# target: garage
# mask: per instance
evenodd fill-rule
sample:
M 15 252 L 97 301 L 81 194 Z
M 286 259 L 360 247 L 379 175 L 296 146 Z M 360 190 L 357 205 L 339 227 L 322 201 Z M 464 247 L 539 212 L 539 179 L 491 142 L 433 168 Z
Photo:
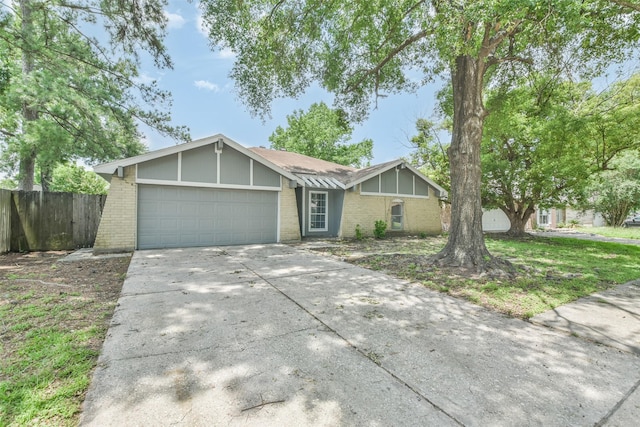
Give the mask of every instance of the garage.
M 219 134 L 96 166 L 94 170 L 111 183 L 94 245 L 94 251 L 115 252 L 145 249 L 260 244 L 299 240 L 300 234 L 295 192 L 298 183 L 296 175 L 272 163 L 266 159 L 223 135 Z
M 277 192 L 266 191 L 214 189 L 208 188 L 148 185 L 139 185 L 138 190 L 138 234 L 137 245 L 139 249 L 245 244 L 258 243 L 271 243 L 277 241 Z
M 509 230 L 511 224 L 509 219 L 503 211 L 499 209 L 493 209 L 491 210 L 483 210 L 482 225 L 483 231 L 488 232 L 505 232 Z

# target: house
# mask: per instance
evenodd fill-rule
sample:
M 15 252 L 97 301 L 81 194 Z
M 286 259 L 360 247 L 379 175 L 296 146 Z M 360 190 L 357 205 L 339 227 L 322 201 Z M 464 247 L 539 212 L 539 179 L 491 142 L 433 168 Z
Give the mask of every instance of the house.
M 385 220 L 391 231 L 437 234 L 441 232 L 439 198 L 447 194 L 443 189 L 401 159 L 362 169 L 357 169 L 328 162 L 295 153 L 258 148 L 247 148 L 220 134 L 97 166 L 93 169 L 111 183 L 94 247 L 94 251 L 111 251 L 158 248 L 244 244 L 295 241 L 307 236 L 354 238 L 357 225 L 364 234 L 372 234 L 375 220 Z
M 604 221 L 601 214 L 597 213 L 592 210 L 582 211 L 568 208 L 548 208 L 550 209 L 539 208 L 533 213 L 527 222 L 526 229 L 532 230 L 537 228 L 548 229 L 562 228 L 572 223 L 576 223 L 582 226 L 604 226 Z M 507 232 L 510 228 L 510 220 L 502 210 L 498 209 L 483 209 L 483 231 L 488 232 Z

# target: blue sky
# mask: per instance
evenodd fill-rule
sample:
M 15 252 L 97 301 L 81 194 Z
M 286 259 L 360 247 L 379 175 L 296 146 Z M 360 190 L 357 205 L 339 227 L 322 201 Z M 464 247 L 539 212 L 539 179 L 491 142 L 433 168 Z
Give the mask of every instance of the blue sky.
M 170 1 L 166 13 L 169 20 L 168 33 L 165 42 L 174 64 L 173 70 L 157 70 L 151 64 L 142 66 L 140 78 L 144 81 L 156 79 L 160 87 L 171 92 L 173 96 L 173 105 L 170 111 L 174 125 L 184 125 L 189 126 L 193 140 L 220 132 L 246 146 L 269 146 L 268 138 L 278 125 L 286 127 L 286 116 L 298 109 L 307 110 L 312 103 L 322 101 L 331 106 L 332 96 L 317 87 L 311 88 L 302 98 L 276 100 L 272 106 L 272 119 L 263 122 L 260 118 L 251 116 L 234 91 L 234 82 L 227 76 L 235 59 L 230 51 L 211 51 L 208 40 L 201 28 L 200 16 L 196 3 Z M 432 116 L 435 104 L 435 94 L 443 84 L 434 84 L 422 88 L 415 93 L 392 96 L 379 99 L 377 109 L 372 111 L 367 121 L 355 126 L 352 141 L 357 142 L 365 138 L 371 138 L 374 142 L 373 165 L 410 154 L 408 138 L 415 133 L 416 118 Z M 173 145 L 177 142 L 145 129 L 147 146 L 153 150 Z

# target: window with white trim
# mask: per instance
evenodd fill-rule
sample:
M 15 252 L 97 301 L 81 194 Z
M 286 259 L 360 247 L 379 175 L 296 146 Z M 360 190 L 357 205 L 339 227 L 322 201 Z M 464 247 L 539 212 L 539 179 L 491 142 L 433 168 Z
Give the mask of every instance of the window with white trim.
M 309 231 L 328 231 L 327 216 L 327 206 L 328 192 L 323 192 L 309 191 Z
M 391 230 L 403 230 L 403 208 L 402 203 L 396 203 L 391 206 Z
M 550 225 L 550 214 L 548 210 L 544 209 L 539 209 L 538 211 L 538 215 L 537 222 L 538 226 L 545 227 Z

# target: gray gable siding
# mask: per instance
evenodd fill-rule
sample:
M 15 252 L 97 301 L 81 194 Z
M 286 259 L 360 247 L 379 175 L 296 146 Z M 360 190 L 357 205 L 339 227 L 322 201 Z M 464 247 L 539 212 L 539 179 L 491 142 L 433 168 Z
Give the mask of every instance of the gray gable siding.
M 428 196 L 429 194 L 429 187 L 427 183 L 421 180 L 417 179 L 415 181 L 415 194 L 421 196 Z
M 166 156 L 162 157 L 138 164 L 138 177 L 146 179 L 167 180 L 177 180 L 178 172 L 178 155 L 176 154 Z
M 237 151 L 229 147 L 225 147 L 222 151 L 220 170 L 220 184 L 245 185 L 250 185 L 250 168 L 251 159 Z
M 198 148 L 182 152 L 181 177 L 182 181 L 209 183 L 217 183 L 217 155 L 212 145 L 208 145 Z
M 166 185 L 177 184 L 198 186 L 235 188 L 250 187 L 279 190 L 281 183 L 281 174 L 253 159 L 241 152 L 227 145 L 221 150 L 216 150 L 215 144 L 208 144 L 199 147 L 145 161 L 137 164 L 137 177 L 141 183 Z
M 414 174 L 410 171 L 406 169 L 402 169 L 398 171 L 398 193 L 406 195 L 413 195 Z
M 253 164 L 253 185 L 262 186 L 269 186 L 280 187 L 280 175 L 272 170 L 263 165 L 259 163 L 254 161 Z
M 380 183 L 379 175 L 376 176 L 365 181 L 361 184 L 361 188 L 363 192 L 379 193 L 380 191 L 379 185 Z
M 408 168 L 393 168 L 362 182 L 360 188 L 361 193 L 373 195 L 379 194 L 420 197 L 429 197 L 429 184 Z
M 385 172 L 381 174 L 381 192 L 384 193 L 392 194 L 397 192 L 397 174 L 395 168 Z

